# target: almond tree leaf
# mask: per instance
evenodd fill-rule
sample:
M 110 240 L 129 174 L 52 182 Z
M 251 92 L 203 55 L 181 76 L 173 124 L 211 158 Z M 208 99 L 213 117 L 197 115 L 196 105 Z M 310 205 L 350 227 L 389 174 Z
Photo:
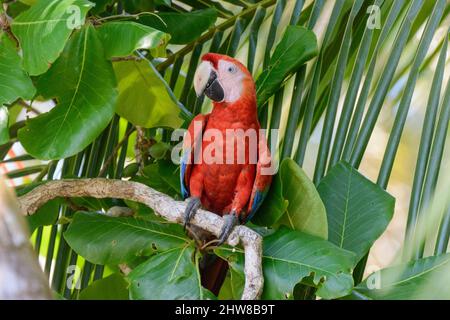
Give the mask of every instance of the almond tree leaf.
M 58 101 L 57 105 L 49 112 L 28 120 L 25 127 L 19 130 L 18 137 L 28 153 L 40 159 L 59 159 L 71 156 L 81 151 L 95 139 L 106 127 L 114 114 L 116 97 L 115 80 L 111 63 L 103 58 L 103 49 L 95 30 L 92 26 L 87 26 L 72 36 L 61 56 L 47 73 L 40 77 L 38 84 L 39 92 L 47 99 L 55 97 Z
M 317 40 L 315 34 L 311 31 L 303 27 L 297 26 L 288 26 L 280 42 L 275 49 L 270 59 L 268 66 L 261 74 L 256 81 L 257 95 L 257 100 L 258 106 L 262 106 L 280 87 L 287 77 L 294 73 L 306 62 L 316 56 L 318 51 L 317 46 Z
M 73 29 L 79 28 L 84 23 L 87 12 L 92 8 L 94 4 L 86 0 L 38 0 L 32 7 L 15 18 L 12 23 L 11 27 L 12 31 L 19 40 L 23 53 L 23 65 L 25 70 L 31 75 L 38 75 L 47 71 L 51 65 L 60 55 Z
M 32 99 L 36 91 L 29 77 L 22 68 L 21 63 L 21 59 L 14 45 L 6 34 L 0 32 L 0 106 L 14 102 L 17 98 Z M 0 130 L 4 130 L 4 126 L 0 125 Z
M 267 198 L 261 208 L 252 220 L 256 224 L 269 227 L 281 224 L 288 226 L 289 228 L 326 239 L 328 235 L 327 222 L 327 217 L 325 207 L 314 185 L 303 170 L 291 159 L 287 158 L 281 163 L 279 172 L 274 180 Z
M 127 217 L 111 217 L 96 213 L 79 212 L 74 215 L 73 220 L 64 234 L 64 237 L 71 248 L 80 255 L 92 263 L 117 265 L 123 263 L 135 260 L 136 257 L 148 256 L 156 252 L 161 252 L 186 245 L 189 241 L 184 232 L 181 226 L 174 224 L 162 223 Z
M 339 248 L 327 241 L 314 236 L 291 230 L 286 227 L 282 227 L 274 233 L 264 238 L 263 260 L 264 284 L 263 299 L 289 299 L 293 297 L 293 289 L 302 279 L 311 275 L 314 283 L 318 288 L 317 295 L 325 299 L 332 299 L 341 297 L 349 294 L 353 287 L 353 278 L 351 274 L 352 268 L 355 262 L 355 257 L 353 253 Z M 243 275 L 244 256 L 242 250 L 223 247 L 216 249 L 216 253 L 223 258 L 228 260 L 231 268 Z
M 46 226 L 54 224 L 57 221 L 59 213 L 59 208 L 62 202 L 61 200 L 57 198 L 48 202 L 41 207 L 32 215 L 26 216 L 26 220 L 27 220 L 31 235 L 39 226 Z
M 155 49 L 161 47 L 165 49 L 170 38 L 170 35 L 158 30 L 138 23 L 127 21 L 121 22 L 110 22 L 103 24 L 99 27 L 97 29 L 100 40 L 102 41 L 105 52 L 107 58 L 128 56 L 138 49 Z
M 327 216 L 325 207 L 313 183 L 308 177 L 301 167 L 299 167 L 297 163 L 291 159 L 286 158 L 281 165 L 280 172 L 282 177 L 283 191 L 284 198 L 288 200 L 288 206 L 285 213 L 280 220 L 280 223 L 290 227 L 291 229 L 314 235 L 323 239 L 327 239 L 328 235 Z
M 142 175 L 136 175 L 132 180 L 142 183 L 156 190 L 169 195 L 174 198 L 181 198 L 181 191 L 179 174 L 179 166 L 175 165 L 172 161 L 168 160 L 160 160 L 156 162 L 148 165 L 144 167 L 142 171 Z
M 450 288 L 447 284 L 450 280 L 450 253 L 438 256 L 434 256 L 409 262 L 409 263 L 383 269 L 372 274 L 363 282 L 353 289 L 352 295 L 345 298 L 352 299 L 377 299 L 390 300 L 446 300 L 450 299 Z
M 190 245 L 186 245 L 182 247 L 177 248 L 155 255 L 135 268 L 128 276 L 130 283 L 130 298 L 136 300 L 148 299 L 157 300 L 176 300 L 183 299 L 196 300 L 203 299 L 209 296 L 204 294 L 205 290 L 201 285 L 200 274 L 197 266 L 194 262 L 193 256 L 195 251 L 194 247 Z
M 287 200 L 284 198 L 283 194 L 281 176 L 280 174 L 276 174 L 273 178 L 269 191 L 265 199 L 260 207 L 252 218 L 251 222 L 259 226 L 271 227 L 284 215 L 289 204 Z
M 117 104 L 117 113 L 135 125 L 148 128 L 157 127 L 165 127 L 178 128 L 182 123 L 182 119 L 179 117 L 180 111 L 179 107 L 174 99 L 170 94 L 164 80 L 157 75 L 155 70 L 150 66 L 148 62 L 144 61 L 120 61 L 114 63 L 114 68 L 118 82 L 118 86 L 119 94 Z
M 117 0 L 90 0 L 91 2 L 95 3 L 95 7 L 91 10 L 93 14 L 96 14 L 101 13 L 105 11 L 107 6 L 112 5 Z
M 210 7 L 209 9 L 193 11 L 185 13 L 169 12 L 162 12 L 158 13 L 158 17 L 150 15 L 140 17 L 139 22 L 162 31 L 169 33 L 171 37 L 170 43 L 175 44 L 185 44 L 195 40 L 205 31 L 213 25 L 217 18 L 217 11 Z
M 364 177 L 355 169 L 346 163 L 342 162 L 331 169 L 324 179 L 319 183 L 318 190 L 327 210 L 329 231 L 328 236 L 329 241 L 342 248 L 354 252 L 357 256 L 358 262 L 369 250 L 373 244 L 381 235 L 385 230 L 391 219 L 394 211 L 395 199 L 380 187 Z
M 128 300 L 129 298 L 128 283 L 124 277 L 121 274 L 115 273 L 101 279 L 93 282 L 86 288 L 80 292 L 79 299 L 82 300 Z

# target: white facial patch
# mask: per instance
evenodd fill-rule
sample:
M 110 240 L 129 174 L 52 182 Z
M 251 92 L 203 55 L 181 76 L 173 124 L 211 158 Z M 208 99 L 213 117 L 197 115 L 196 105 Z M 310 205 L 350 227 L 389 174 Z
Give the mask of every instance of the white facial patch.
M 194 88 L 197 95 L 198 96 L 200 96 L 203 92 L 209 79 L 211 73 L 213 68 L 211 63 L 207 61 L 202 61 L 198 67 L 195 73 L 194 78 Z
M 237 101 L 241 96 L 243 88 L 242 80 L 244 79 L 245 75 L 238 66 L 231 62 L 223 60 L 220 60 L 218 64 L 218 79 L 224 91 L 224 101 L 230 103 Z

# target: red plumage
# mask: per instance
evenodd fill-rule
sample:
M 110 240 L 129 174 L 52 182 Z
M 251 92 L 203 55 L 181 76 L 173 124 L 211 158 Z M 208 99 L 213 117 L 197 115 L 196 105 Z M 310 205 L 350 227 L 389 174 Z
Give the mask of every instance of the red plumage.
M 221 60 L 233 62 L 245 75 L 242 84 L 243 88 L 239 99 L 234 102 L 213 102 L 214 107 L 211 113 L 207 115 L 199 115 L 193 119 L 188 129 L 189 133 L 192 138 L 184 148 L 194 147 L 194 143 L 199 132 L 194 132 L 194 122 L 202 123 L 202 134 L 211 129 L 219 130 L 224 138 L 222 160 L 223 164 L 210 164 L 202 163 L 189 166 L 183 178 L 185 184 L 189 189 L 191 197 L 199 197 L 204 208 L 220 215 L 227 214 L 234 210 L 241 215 L 249 211 L 252 190 L 255 186 L 259 191 L 264 191 L 271 183 L 271 175 L 263 176 L 257 171 L 257 164 L 248 163 L 250 159 L 248 143 L 245 147 L 245 164 L 231 163 L 226 163 L 226 154 L 228 150 L 225 139 L 227 129 L 241 129 L 245 131 L 253 128 L 257 133 L 260 128 L 257 112 L 255 84 L 251 75 L 245 67 L 238 61 L 227 56 L 211 53 L 203 55 L 202 60 L 211 62 L 214 68 L 218 70 L 218 62 Z M 202 140 L 202 151 L 207 150 L 208 146 L 215 141 Z M 236 159 L 237 148 L 235 144 L 234 150 Z
M 262 153 L 270 157 L 265 139 L 261 139 L 259 132 L 260 126 L 257 112 L 255 84 L 249 71 L 239 61 L 224 55 L 209 53 L 202 57 L 202 61 L 210 62 L 213 68 L 219 72 L 221 61 L 228 61 L 239 68 L 239 86 L 240 90 L 238 99 L 230 102 L 225 99 L 219 102 L 213 100 L 213 111 L 207 115 L 199 115 L 194 118 L 188 129 L 191 139 L 185 139 L 184 146 L 184 151 L 194 149 L 194 152 L 190 152 L 190 163 L 182 163 L 182 184 L 190 197 L 200 198 L 202 207 L 221 216 L 236 212 L 241 221 L 245 221 L 248 214 L 253 213 L 261 202 L 271 182 L 271 175 L 261 175 L 261 167 L 270 166 L 270 162 L 262 164 L 260 160 L 256 163 L 249 161 L 252 157 L 251 151 L 257 152 L 256 158 L 260 159 Z M 245 132 L 252 128 L 256 134 L 258 147 L 255 151 L 249 147 L 250 140 L 246 140 L 244 153 L 246 160 L 242 163 L 238 163 L 238 149 L 236 140 L 232 149 L 227 143 L 227 129 L 241 129 Z M 225 151 L 217 156 L 214 151 L 210 153 L 218 159 L 222 159 L 221 163 L 205 163 L 203 156 L 202 163 L 193 164 L 195 150 L 199 148 L 201 142 L 201 152 L 206 153 L 211 143 L 215 143 L 215 150 L 219 149 Z M 223 139 L 218 141 L 206 138 L 209 129 L 213 129 L 220 133 Z M 233 85 L 233 75 L 219 75 L 221 81 Z M 203 134 L 203 139 L 198 141 L 200 132 Z M 213 287 L 217 288 L 217 281 L 213 281 Z M 231 153 L 233 161 L 227 161 Z M 223 272 L 214 272 L 223 276 Z

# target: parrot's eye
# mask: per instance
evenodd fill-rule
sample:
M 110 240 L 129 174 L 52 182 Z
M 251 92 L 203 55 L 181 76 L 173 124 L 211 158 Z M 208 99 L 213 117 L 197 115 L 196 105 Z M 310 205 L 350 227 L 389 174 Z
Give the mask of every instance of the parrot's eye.
M 232 65 L 228 67 L 228 72 L 232 73 L 233 75 L 237 70 L 237 68 L 233 65 Z

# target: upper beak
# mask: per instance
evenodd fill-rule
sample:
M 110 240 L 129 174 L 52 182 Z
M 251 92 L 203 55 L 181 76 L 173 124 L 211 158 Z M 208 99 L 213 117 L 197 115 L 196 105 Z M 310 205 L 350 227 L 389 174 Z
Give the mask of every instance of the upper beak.
M 207 61 L 202 61 L 198 67 L 194 76 L 194 88 L 198 97 L 202 96 L 204 94 L 212 100 L 218 102 L 223 101 L 224 97 L 224 91 L 222 87 L 218 78 L 217 71 L 213 67 L 211 63 Z

